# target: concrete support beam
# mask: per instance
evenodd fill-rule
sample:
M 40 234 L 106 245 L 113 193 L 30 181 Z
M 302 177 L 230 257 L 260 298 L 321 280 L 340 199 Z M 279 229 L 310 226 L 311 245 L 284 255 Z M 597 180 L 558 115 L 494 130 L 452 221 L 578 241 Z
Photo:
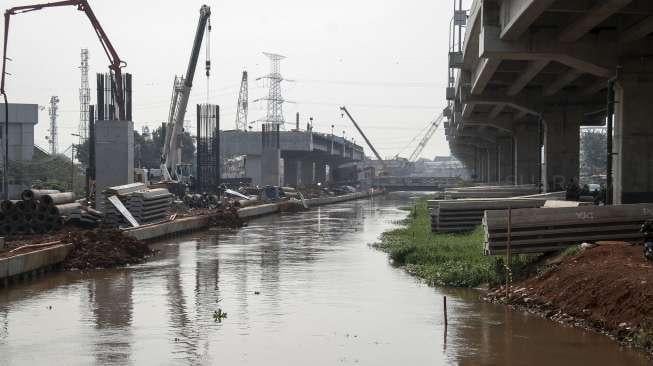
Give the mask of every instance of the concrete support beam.
M 631 0 L 602 0 L 588 11 L 584 13 L 577 19 L 562 31 L 558 39 L 562 42 L 574 42 L 578 40 L 595 27 L 619 10 L 633 1 Z
M 653 91 L 653 80 L 649 77 L 641 77 L 639 73 L 643 71 L 640 67 L 625 66 L 623 76 L 617 81 L 615 91 L 615 99 L 620 102 L 616 104 L 614 131 L 614 154 L 613 159 L 614 173 L 613 200 L 614 204 L 625 203 L 653 202 L 653 148 L 653 133 L 651 129 L 651 117 L 653 113 L 653 105 L 650 100 L 650 96 Z
M 514 183 L 514 168 L 513 170 L 514 163 L 513 140 L 512 136 L 507 138 L 504 138 L 497 141 L 498 169 L 497 176 L 498 181 L 502 183 Z
M 540 158 L 540 146 L 538 130 L 533 124 L 525 123 L 515 126 L 514 139 L 514 184 L 535 184 L 539 182 L 540 172 L 540 168 L 539 164 Z
M 500 28 L 492 26 L 484 25 L 479 36 L 479 57 L 518 60 L 540 60 L 555 61 L 586 73 L 602 77 L 610 77 L 613 73 L 613 69 L 617 62 L 617 53 L 612 51 L 617 48 L 617 43 L 611 39 L 583 40 L 572 43 L 561 43 L 556 41 L 555 34 L 552 30 L 541 30 L 527 37 L 511 42 L 506 42 L 499 37 Z
M 578 183 L 579 175 L 580 133 L 580 126 L 584 115 L 582 110 L 561 107 L 553 111 L 543 113 L 544 124 L 543 125 L 544 131 L 543 132 L 544 142 L 543 181 L 544 187 L 547 192 L 563 190 L 567 184 L 572 180 Z
M 488 116 L 489 121 L 490 120 L 493 120 L 497 118 L 501 113 L 505 107 L 506 106 L 502 104 L 498 104 L 493 107 Z
M 301 164 L 300 160 L 291 158 L 284 158 L 284 184 L 287 186 L 292 186 L 296 187 L 301 180 L 300 175 L 301 168 Z
M 647 36 L 653 32 L 653 16 L 650 16 L 630 27 L 625 30 L 620 36 L 620 42 L 625 43 L 633 42 L 641 39 Z
M 506 95 L 513 96 L 519 93 L 522 89 L 528 85 L 532 79 L 536 76 L 549 64 L 549 60 L 536 60 L 530 62 L 526 69 L 524 70 L 510 87 Z
M 595 82 L 587 86 L 581 90 L 580 89 L 580 94 L 584 96 L 592 95 L 597 93 L 601 91 L 602 90 L 607 88 L 607 80 L 605 79 L 600 79 Z
M 487 168 L 488 182 L 499 182 L 498 172 L 499 172 L 498 148 L 496 146 L 493 148 L 486 149 L 487 153 Z
M 301 161 L 301 170 L 300 175 L 301 179 L 300 184 L 304 186 L 313 185 L 315 182 L 315 176 L 314 171 L 315 173 L 314 161 L 310 159 L 305 159 Z
M 543 92 L 544 96 L 551 96 L 557 93 L 561 90 L 566 86 L 570 84 L 581 76 L 582 72 L 574 69 L 570 69 L 562 74 L 551 84 L 545 88 Z
M 502 40 L 515 40 L 519 38 L 545 10 L 553 4 L 556 0 L 504 0 L 501 5 L 501 12 L 502 16 L 501 23 L 503 24 L 500 35 Z
M 485 89 L 487 85 L 498 68 L 501 62 L 500 60 L 494 59 L 482 58 L 479 62 L 474 73 L 472 78 L 472 82 L 471 93 L 477 95 L 482 93 Z

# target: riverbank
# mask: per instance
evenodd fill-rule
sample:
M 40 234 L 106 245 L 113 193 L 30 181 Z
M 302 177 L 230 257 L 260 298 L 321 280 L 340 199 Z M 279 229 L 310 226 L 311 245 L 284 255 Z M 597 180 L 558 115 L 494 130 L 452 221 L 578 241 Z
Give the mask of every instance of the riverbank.
M 405 221 L 403 227 L 383 233 L 376 247 L 387 252 L 393 264 L 404 267 L 406 271 L 422 279 L 432 286 L 469 287 L 487 286 L 480 296 L 484 301 L 505 305 L 512 309 L 524 311 L 570 326 L 578 327 L 604 334 L 624 344 L 629 345 L 653 355 L 653 263 L 645 260 L 641 246 L 620 242 L 607 242 L 594 246 L 575 247 L 559 253 L 537 256 L 515 256 L 511 267 L 512 281 L 508 300 L 505 287 L 506 269 L 503 257 L 490 257 L 483 254 L 483 232 L 481 228 L 469 233 L 455 234 L 431 233 L 430 217 L 425 201 L 418 201 Z
M 387 252 L 394 265 L 402 266 L 409 272 L 423 279 L 431 286 L 474 287 L 488 283 L 492 284 L 500 282 L 503 278 L 503 263 L 499 260 L 483 255 L 483 233 L 480 228 L 470 233 L 451 234 L 433 233 L 431 229 L 430 217 L 427 206 L 426 200 L 419 200 L 411 210 L 409 217 L 404 221 L 405 226 L 385 233 L 381 237 L 381 241 L 374 246 Z M 519 259 L 514 266 L 520 264 Z
M 284 201 L 248 207 L 222 212 L 179 218 L 161 223 L 145 225 L 120 231 L 116 230 L 89 230 L 75 229 L 67 230 L 39 239 L 43 236 L 27 237 L 8 246 L 17 252 L 0 251 L 0 286 L 7 286 L 13 282 L 33 277 L 49 270 L 62 267 L 67 270 L 80 269 L 108 268 L 137 263 L 145 260 L 153 254 L 148 247 L 147 242 L 167 237 L 204 229 L 212 226 L 239 227 L 247 219 L 283 212 L 294 211 L 306 204 L 307 208 L 365 198 L 380 195 L 382 191 L 360 192 L 343 195 L 309 199 L 295 202 Z
M 539 265 L 536 274 L 513 283 L 510 288 L 510 297 L 507 299 L 504 285 L 493 289 L 483 296 L 486 301 L 506 304 L 510 307 L 524 310 L 563 324 L 584 328 L 605 334 L 620 342 L 637 348 L 653 355 L 653 264 L 644 258 L 642 246 L 621 242 L 604 242 L 594 246 L 588 246 L 550 258 Z

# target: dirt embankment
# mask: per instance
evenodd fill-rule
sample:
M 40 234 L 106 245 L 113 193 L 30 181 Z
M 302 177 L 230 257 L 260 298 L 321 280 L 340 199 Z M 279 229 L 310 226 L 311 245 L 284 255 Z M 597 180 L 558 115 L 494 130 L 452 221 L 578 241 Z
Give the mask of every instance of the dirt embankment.
M 565 257 L 559 262 L 544 268 L 539 273 L 511 286 L 510 305 L 522 308 L 560 322 L 592 329 L 609 335 L 621 341 L 633 344 L 650 352 L 653 348 L 653 264 L 644 259 L 642 245 L 631 245 L 621 242 L 610 242 L 582 250 L 577 254 Z M 506 302 L 505 287 L 488 292 L 486 299 L 493 302 Z
M 122 234 L 120 231 L 112 229 L 97 229 L 87 231 L 73 232 L 67 237 L 67 242 L 73 243 L 74 247 L 65 260 L 62 266 L 66 269 L 77 269 L 82 270 L 100 268 L 108 268 L 140 263 L 150 256 L 154 253 L 145 242 L 137 240 Z

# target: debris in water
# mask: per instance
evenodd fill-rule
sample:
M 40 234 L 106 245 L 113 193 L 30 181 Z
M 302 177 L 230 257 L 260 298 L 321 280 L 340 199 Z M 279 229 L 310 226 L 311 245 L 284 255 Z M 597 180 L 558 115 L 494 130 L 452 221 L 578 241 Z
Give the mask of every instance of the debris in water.
M 221 307 L 220 309 L 219 307 L 218 310 L 214 311 L 213 317 L 215 322 L 221 323 L 223 319 L 227 318 L 227 313 L 222 311 Z

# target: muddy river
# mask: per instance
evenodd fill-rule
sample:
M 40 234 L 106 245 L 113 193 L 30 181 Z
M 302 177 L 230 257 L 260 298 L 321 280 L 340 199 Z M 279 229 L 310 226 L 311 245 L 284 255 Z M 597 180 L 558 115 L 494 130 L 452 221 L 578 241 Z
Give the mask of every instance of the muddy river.
M 387 255 L 368 246 L 407 214 L 397 208 L 408 201 L 408 196 L 395 196 L 338 204 L 307 212 L 257 219 L 241 230 L 207 231 L 156 244 L 161 253 L 144 264 L 116 270 L 102 270 L 89 273 L 59 273 L 0 291 L 0 365 L 184 365 L 188 364 L 223 365 L 427 365 L 454 364 L 475 365 L 645 365 L 647 360 L 635 352 L 622 349 L 607 337 L 567 327 L 518 312 L 505 311 L 504 307 L 480 302 L 476 291 L 429 288 L 388 262 Z M 448 326 L 445 333 L 443 317 L 443 295 L 448 295 Z M 218 309 L 228 314 L 221 322 L 215 320 Z

